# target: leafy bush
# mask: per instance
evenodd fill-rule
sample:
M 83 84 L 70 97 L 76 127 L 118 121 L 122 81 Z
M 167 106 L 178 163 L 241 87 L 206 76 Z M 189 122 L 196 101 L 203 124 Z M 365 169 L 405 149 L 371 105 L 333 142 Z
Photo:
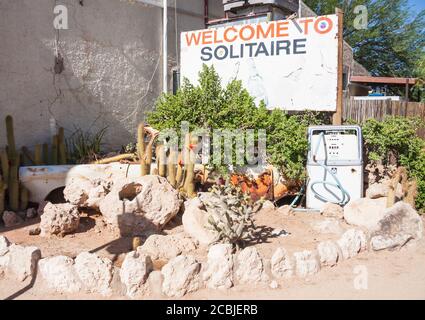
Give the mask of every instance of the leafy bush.
M 417 179 L 418 189 L 418 196 L 416 202 L 416 207 L 422 210 L 425 208 L 425 140 L 417 136 L 417 129 L 423 126 L 423 122 L 417 118 L 393 117 L 387 117 L 381 122 L 374 119 L 367 120 L 362 126 L 364 139 L 366 147 L 366 154 L 369 160 L 380 162 L 385 165 L 392 164 L 400 165 L 407 168 L 410 177 Z
M 322 124 L 326 121 L 320 117 L 317 113 L 308 112 L 303 114 L 293 115 L 290 116 L 281 110 L 276 109 L 271 112 L 270 117 L 266 120 L 267 128 L 267 151 L 270 163 L 283 170 L 282 174 L 288 179 L 297 180 L 304 180 L 305 176 L 305 168 L 306 164 L 308 147 L 307 132 L 308 126 Z
M 168 94 L 162 95 L 157 102 L 155 110 L 148 115 L 148 123 L 159 130 L 174 129 L 179 133 L 181 122 L 186 121 L 190 123 L 190 131 L 198 128 L 223 129 L 265 129 L 267 134 L 267 151 L 270 163 L 281 169 L 283 175 L 290 179 L 297 180 L 304 178 L 307 145 L 306 131 L 309 124 L 318 124 L 322 122 L 318 114 L 308 113 L 301 115 L 289 115 L 284 111 L 276 109 L 272 112 L 268 111 L 263 103 L 256 107 L 254 100 L 242 86 L 242 82 L 235 80 L 231 81 L 227 86 L 222 87 L 219 77 L 214 68 L 204 65 L 202 70 L 199 74 L 199 85 L 195 86 L 186 79 L 183 80 L 182 86 L 176 95 Z

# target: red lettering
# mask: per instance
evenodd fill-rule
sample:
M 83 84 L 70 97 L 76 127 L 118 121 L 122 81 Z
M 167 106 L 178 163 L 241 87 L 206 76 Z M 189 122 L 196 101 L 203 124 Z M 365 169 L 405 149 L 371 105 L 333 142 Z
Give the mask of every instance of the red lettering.
M 264 32 L 263 26 L 260 24 L 257 25 L 257 39 L 259 39 L 261 35 L 262 38 L 266 38 L 270 37 L 273 38 L 275 33 L 275 23 L 269 23 L 267 26 L 266 32 L 265 30 Z
M 187 33 L 185 34 L 186 38 L 186 42 L 188 46 L 190 46 L 192 45 L 192 41 L 195 45 L 199 45 L 201 33 L 200 32 L 194 33 L 196 32 L 190 32 L 192 33 Z
M 237 29 L 234 27 L 229 27 L 231 28 L 227 28 L 224 32 L 224 40 L 227 42 L 234 42 L 237 38 Z M 232 31 L 236 34 L 232 37 L 234 38 L 229 38 L 228 34 L 231 30 Z
M 314 26 L 315 31 L 320 34 L 324 34 L 329 32 L 332 30 L 333 24 L 332 20 L 330 18 L 326 17 L 320 17 L 315 21 Z
M 288 21 L 280 21 L 276 23 L 277 30 L 276 35 L 278 37 L 285 37 L 289 35 L 286 31 L 288 31 Z
M 308 33 L 309 28 L 307 27 L 309 27 L 309 23 L 310 23 L 314 20 L 312 19 L 303 19 L 305 20 L 300 20 L 299 22 L 304 24 L 304 34 L 307 35 Z

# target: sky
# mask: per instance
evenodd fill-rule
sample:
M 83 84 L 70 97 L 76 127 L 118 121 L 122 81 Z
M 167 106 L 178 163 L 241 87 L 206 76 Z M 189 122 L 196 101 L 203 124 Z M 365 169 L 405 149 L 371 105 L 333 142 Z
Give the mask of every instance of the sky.
M 425 9 L 425 0 L 408 0 L 409 4 L 412 6 L 412 10 L 416 13 L 418 13 L 422 10 Z

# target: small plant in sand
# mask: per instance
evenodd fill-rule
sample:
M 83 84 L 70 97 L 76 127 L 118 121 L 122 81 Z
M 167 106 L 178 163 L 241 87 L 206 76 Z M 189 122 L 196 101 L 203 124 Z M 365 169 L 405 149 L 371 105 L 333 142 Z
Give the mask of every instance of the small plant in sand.
M 224 185 L 214 185 L 210 190 L 210 196 L 201 199 L 207 210 L 210 214 L 207 227 L 213 231 L 216 235 L 215 239 L 212 243 L 229 243 L 233 245 L 238 249 L 246 242 L 254 238 L 255 234 L 256 228 L 252 219 L 252 215 L 260 209 L 262 205 L 262 200 L 257 201 L 253 201 L 249 195 L 242 192 L 240 188 L 228 183 Z

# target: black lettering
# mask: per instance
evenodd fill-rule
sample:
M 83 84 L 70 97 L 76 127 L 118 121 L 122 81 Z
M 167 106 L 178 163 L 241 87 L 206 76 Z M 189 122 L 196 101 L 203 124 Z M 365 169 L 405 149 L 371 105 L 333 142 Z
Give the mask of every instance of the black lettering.
M 201 60 L 204 61 L 208 61 L 212 59 L 212 52 L 211 54 L 212 48 L 210 47 L 205 47 L 201 49 Z
M 260 42 L 256 51 L 255 56 L 256 57 L 260 54 L 266 54 L 264 55 L 269 56 L 269 54 L 265 45 L 263 42 Z
M 280 55 L 280 50 L 285 50 L 286 52 L 286 54 L 290 54 L 290 41 L 286 40 L 279 40 L 281 41 L 277 41 L 276 55 Z
M 255 46 L 258 44 L 256 43 L 248 43 L 244 44 L 248 47 L 249 47 L 249 57 L 252 57 L 253 55 L 253 46 Z
M 304 51 L 300 51 L 297 49 L 301 48 L 305 48 L 306 46 L 305 41 L 306 43 L 306 38 L 302 39 L 295 39 L 294 42 L 293 50 L 293 54 L 304 54 L 306 53 L 305 49 Z
M 228 55 L 228 48 L 226 46 L 222 45 L 221 45 L 215 48 L 214 55 L 217 60 L 224 60 Z M 222 49 L 224 52 L 224 54 L 220 56 L 219 53 Z
M 230 47 L 230 58 L 233 59 L 235 58 L 239 58 L 239 56 L 234 54 L 234 47 L 232 44 Z

